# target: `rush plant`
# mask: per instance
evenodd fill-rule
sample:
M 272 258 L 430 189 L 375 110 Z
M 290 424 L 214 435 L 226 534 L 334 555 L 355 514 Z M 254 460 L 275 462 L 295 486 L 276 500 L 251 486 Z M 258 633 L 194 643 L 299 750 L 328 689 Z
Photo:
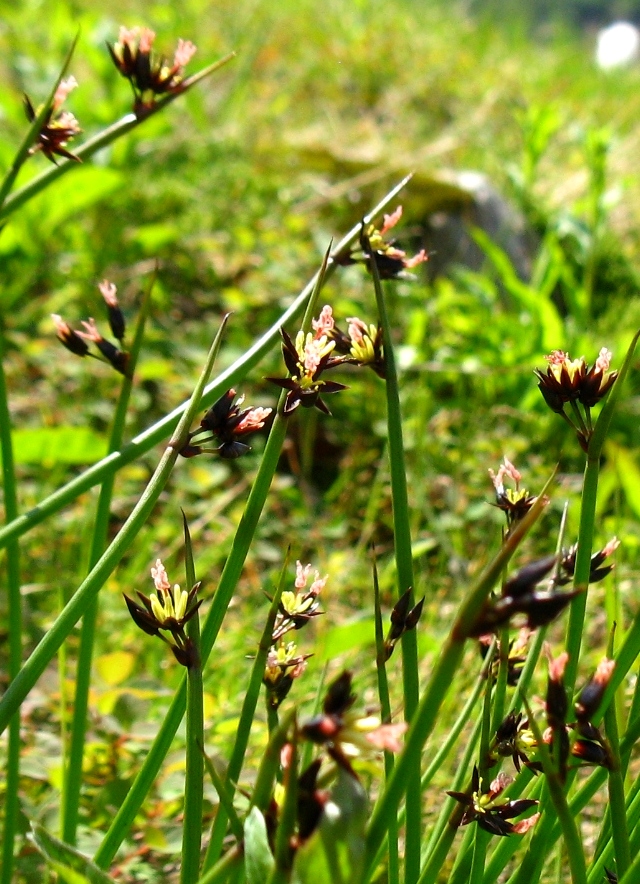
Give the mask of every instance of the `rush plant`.
M 567 519 L 549 504 L 562 497 L 554 473 L 538 489 L 524 488 L 523 472 L 507 456 L 490 476 L 503 523 L 495 539 L 488 530 L 482 560 L 467 569 L 453 601 L 442 600 L 440 622 L 433 622 L 434 600 L 417 596 L 420 562 L 415 536 L 398 315 L 402 305 L 393 288 L 428 259 L 424 248 L 412 257 L 389 238 L 402 218 L 395 199 L 410 179 L 405 177 L 336 245 L 329 243 L 318 271 L 264 335 L 217 373 L 233 317 L 222 315 L 192 396 L 132 440 L 124 442 L 154 299 L 155 276 L 146 285 L 132 334 L 112 282 L 100 283 L 110 332 L 105 339 L 96 320 L 54 316 L 52 327 L 66 353 L 91 371 L 97 359 L 116 372 L 120 390 L 111 420 L 108 454 L 31 508 L 21 513 L 11 400 L 4 367 L 10 358 L 11 317 L 0 323 L 0 422 L 5 518 L 0 540 L 6 559 L 9 662 L 7 686 L 0 701 L 0 730 L 6 735 L 1 884 L 29 878 L 22 827 L 27 816 L 40 877 L 45 866 L 65 881 L 137 881 L 132 853 L 145 880 L 178 880 L 183 884 L 222 882 L 325 884 L 464 882 L 571 880 L 576 884 L 636 880 L 640 817 L 632 750 L 640 734 L 640 689 L 629 690 L 631 673 L 640 649 L 640 614 L 629 620 L 614 596 L 611 573 L 619 541 L 612 537 L 598 550 L 598 483 L 613 416 L 632 366 L 639 332 L 618 361 L 603 344 L 590 361 L 570 358 L 558 340 L 544 368 L 532 364 L 545 405 L 575 432 L 576 455 L 584 461 L 577 536 L 568 538 Z M 252 662 L 245 682 L 225 659 L 225 628 L 234 629 L 233 610 L 249 554 L 258 562 L 265 508 L 283 491 L 278 481 L 283 451 L 305 421 L 330 419 L 333 403 L 347 397 L 354 380 L 378 399 L 392 512 L 387 534 L 365 559 L 370 573 L 371 636 L 349 663 L 322 673 L 308 663 L 321 646 L 319 625 L 337 606 L 341 575 L 325 575 L 321 547 L 306 564 L 306 550 L 318 540 L 292 523 L 284 532 L 277 579 L 261 568 L 252 607 L 260 613 L 261 634 L 240 636 Z M 149 520 L 160 511 L 174 544 L 184 550 L 184 580 L 155 555 L 145 564 L 146 582 L 118 588 L 118 604 L 134 621 L 136 657 L 157 660 L 171 701 L 108 820 L 89 820 L 94 842 L 90 852 L 79 836 L 89 779 L 87 723 L 91 712 L 99 606 L 123 561 L 134 554 Z M 71 51 L 43 104 L 26 99 L 28 129 L 0 188 L 0 220 L 10 225 L 13 214 L 100 150 L 137 129 L 232 58 L 232 54 L 189 77 L 185 71 L 196 47 L 181 39 L 172 60 L 156 52 L 153 31 L 125 28 L 107 50 L 116 70 L 132 86 L 133 110 L 123 119 L 80 144 L 80 123 L 62 106 L 72 93 Z M 33 580 L 20 549 L 33 528 L 52 529 L 64 508 L 95 486 L 99 497 L 86 503 L 85 574 L 29 652 L 24 648 L 24 585 Z M 198 562 L 206 556 L 186 504 L 181 519 L 167 510 L 166 492 L 182 467 L 195 463 L 258 463 L 237 502 L 241 509 L 214 586 Z M 32 692 L 55 665 L 59 668 L 62 763 L 54 816 L 21 803 L 21 716 Z M 181 786 L 163 808 L 180 821 L 180 848 L 163 847 L 166 868 L 154 856 L 153 827 L 138 825 L 155 781 L 169 769 L 180 770 Z M 210 675 L 238 707 L 224 746 L 209 747 L 205 726 L 205 684 Z M 154 469 L 115 528 L 112 521 L 114 482 L 128 464 L 143 464 L 158 443 L 164 445 Z M 597 664 L 583 642 L 590 586 L 604 582 L 609 621 Z M 279 391 L 276 407 L 253 405 L 250 372 L 266 355 L 279 360 L 283 363 L 266 380 Z M 348 284 L 361 273 L 369 295 L 359 316 L 342 314 L 332 283 Z M 609 810 L 600 817 L 595 848 L 588 846 L 579 815 L 606 785 Z M 15 191 L 17 177 L 38 152 L 52 164 Z M 378 561 L 383 554 L 394 587 L 390 605 L 384 604 Z M 206 809 L 209 779 L 216 797 Z

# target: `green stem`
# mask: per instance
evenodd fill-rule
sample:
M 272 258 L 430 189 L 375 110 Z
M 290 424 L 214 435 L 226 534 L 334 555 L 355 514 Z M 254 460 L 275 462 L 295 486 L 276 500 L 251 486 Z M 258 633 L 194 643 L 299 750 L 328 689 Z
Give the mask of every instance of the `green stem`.
M 83 616 L 76 673 L 76 681 L 70 744 L 62 798 L 62 839 L 70 845 L 76 844 L 76 832 L 79 816 L 83 760 L 96 621 L 98 609 L 98 595 L 92 597 Z M 153 279 L 146 291 L 137 321 L 136 330 L 130 352 L 130 374 L 124 377 L 114 415 L 108 449 L 110 454 L 118 450 L 122 443 L 135 368 L 144 336 L 144 328 L 149 309 L 153 284 Z M 109 523 L 115 473 L 110 473 L 104 478 L 98 499 L 89 562 L 89 571 L 94 567 L 107 546 Z
M 599 884 L 603 881 L 604 867 L 612 865 L 615 848 L 615 842 L 610 831 L 608 837 L 604 839 L 597 856 L 590 867 L 588 877 L 588 884 Z M 630 790 L 625 803 L 625 828 L 632 833 L 640 820 L 640 780 L 636 780 Z M 634 856 L 637 849 L 630 842 L 630 855 Z
M 446 796 L 443 802 L 442 809 L 425 851 L 426 860 L 418 884 L 435 884 L 457 833 L 464 813 L 464 808 L 452 797 Z M 482 723 L 479 718 L 475 725 L 461 763 L 458 768 L 452 787 L 452 791 L 462 791 L 468 778 L 468 772 L 481 731 Z
M 48 114 L 52 107 L 57 89 L 69 66 L 77 42 L 78 36 L 73 41 L 61 70 L 47 99 L 32 122 L 0 187 L 0 217 L 7 196 L 10 191 L 21 168 L 30 155 L 30 150 L 37 138 Z
M 419 755 L 436 722 L 440 707 L 450 688 L 462 658 L 465 640 L 473 628 L 488 596 L 514 552 L 540 514 L 545 505 L 544 490 L 529 512 L 505 541 L 497 555 L 485 569 L 461 603 L 455 621 L 430 678 L 408 732 L 403 751 L 400 755 L 370 820 L 366 841 L 366 852 L 369 872 L 379 844 L 383 840 L 389 817 L 396 812 L 402 794 L 406 788 L 407 780 L 414 770 L 415 756 Z M 544 489 L 549 486 L 551 478 Z
M 410 519 L 397 369 L 392 341 L 391 326 L 375 256 L 369 255 L 368 265 L 372 275 L 378 312 L 383 331 L 383 339 L 386 381 L 385 385 L 387 405 L 387 428 L 394 528 L 395 555 L 398 579 L 398 598 L 414 587 L 413 563 Z M 413 768 L 406 781 L 405 884 L 415 884 L 420 874 L 420 853 L 422 822 L 422 806 L 420 785 L 421 763 L 420 753 L 415 753 L 411 762 Z M 408 630 L 402 637 L 404 712 L 405 720 L 411 722 L 418 706 L 419 690 L 417 639 L 416 630 Z
M 640 851 L 631 866 L 627 870 L 623 877 L 619 879 L 619 884 L 635 884 L 640 878 Z
M 387 673 L 386 668 L 386 653 L 381 609 L 380 604 L 380 592 L 377 565 L 374 557 L 373 566 L 374 600 L 377 680 L 382 722 L 391 722 L 391 706 Z M 388 884 L 399 884 L 398 817 L 393 816 L 388 820 L 387 837 L 387 876 Z M 390 778 L 394 763 L 392 753 L 385 752 L 384 758 L 385 772 L 385 779 Z
M 227 769 L 224 784 L 232 798 L 241 772 L 263 680 L 268 652 L 272 644 L 272 636 L 280 599 L 285 585 L 289 560 L 289 550 L 288 550 L 277 587 L 268 613 L 244 699 L 232 752 Z M 220 804 L 213 826 L 203 866 L 203 873 L 216 863 L 221 853 L 228 817 L 224 807 Z
M 211 653 L 238 581 L 258 524 L 279 459 L 287 428 L 287 420 L 281 412 L 286 394 L 283 393 L 264 451 L 259 470 L 253 485 L 241 520 L 232 542 L 232 548 L 222 573 L 212 606 L 203 626 L 201 641 L 203 666 Z M 184 714 L 186 698 L 185 684 L 183 680 L 144 763 L 93 859 L 102 869 L 109 864 L 133 822 L 142 803 L 158 772 Z M 327 264 L 326 259 L 314 280 L 314 284 L 308 295 L 304 323 L 309 328 L 311 321 L 311 312 L 321 284 L 326 277 Z M 281 733 L 281 724 L 275 734 Z
M 561 832 L 555 816 L 547 813 L 540 819 L 536 825 L 529 849 L 519 867 L 519 876 L 512 877 L 509 881 L 518 880 L 526 884 L 539 879 L 540 871 L 545 859 Z M 569 806 L 573 816 L 579 814 L 603 785 L 607 776 L 607 770 L 601 767 L 594 770 L 587 781 L 572 798 Z M 513 839 L 502 839 L 492 856 L 485 873 L 484 884 L 492 884 L 499 878 L 515 849 Z M 636 742 L 640 737 L 640 715 L 628 727 L 620 746 L 620 754 L 623 761 L 631 751 Z M 607 691 L 593 723 L 597 726 L 600 714 L 607 699 Z M 623 681 L 625 671 L 622 667 L 617 686 Z M 609 686 L 616 680 L 617 666 Z M 573 779 L 571 773 L 567 783 Z
M 614 761 L 614 766 L 609 772 L 608 782 L 609 792 L 609 806 L 611 817 L 616 822 L 612 827 L 613 840 L 618 877 L 622 878 L 631 864 L 631 857 L 627 816 L 625 800 L 623 774 L 621 768 L 620 751 L 615 701 L 610 702 L 604 717 L 606 733 Z
M 545 773 L 546 783 L 564 838 L 573 884 L 587 884 L 586 865 L 583 845 L 579 831 L 569 805 L 552 756 L 542 738 L 542 734 L 534 718 L 533 714 L 525 697 L 523 701 L 531 727 L 537 742 L 539 756 Z
M 5 730 L 11 718 L 40 677 L 62 643 L 69 634 L 122 558 L 146 522 L 169 478 L 171 471 L 199 409 L 202 392 L 218 351 L 224 322 L 209 353 L 205 367 L 197 384 L 188 408 L 185 412 L 175 434 L 170 441 L 150 481 L 128 519 L 110 546 L 69 601 L 50 629 L 45 635 L 8 688 L 0 702 L 0 732 Z
M 276 469 L 286 432 L 286 420 L 278 413 L 270 432 L 256 479 L 252 488 L 239 526 L 232 543 L 232 548 L 222 573 L 212 606 L 203 625 L 201 638 L 202 660 L 205 665 L 213 647 L 238 581 Z M 103 868 L 109 864 L 130 828 L 149 789 L 153 783 L 178 728 L 184 714 L 186 701 L 186 685 L 184 679 L 166 715 L 165 719 L 135 780 L 94 857 L 96 864 Z
M 290 749 L 289 762 L 284 769 L 284 801 L 280 811 L 280 817 L 276 834 L 274 854 L 275 864 L 273 871 L 269 879 L 269 884 L 286 884 L 290 878 L 293 856 L 291 845 L 295 827 L 298 791 L 298 743 L 295 722 L 289 745 Z
M 228 881 L 232 872 L 237 869 L 241 869 L 243 865 L 244 859 L 243 850 L 239 847 L 235 847 L 228 852 L 219 860 L 217 864 L 206 873 L 198 880 L 197 884 L 221 884 Z
M 232 52 L 182 82 L 180 88 L 157 102 L 142 115 L 128 114 L 117 122 L 85 142 L 74 151 L 74 155 L 83 162 L 102 149 L 140 125 L 152 116 L 159 112 L 190 88 L 217 70 L 236 56 Z M 54 181 L 80 165 L 75 161 L 63 159 L 58 164 L 49 167 L 17 191 L 3 203 L 0 199 L 0 220 L 5 218 L 49 186 Z M 3 200 L 15 179 L 15 174 L 7 186 L 0 193 Z M 46 111 L 46 105 L 30 129 L 28 136 L 37 122 Z M 55 92 L 55 87 L 50 98 L 51 101 Z M 27 147 L 33 142 L 33 137 Z M 69 55 L 66 65 L 70 59 Z
M 589 443 L 583 488 L 577 553 L 574 580 L 574 587 L 585 590 L 571 602 L 567 634 L 566 649 L 569 654 L 569 658 L 565 672 L 565 685 L 570 696 L 575 684 L 584 623 L 590 572 L 590 559 L 593 542 L 600 459 L 613 413 L 625 379 L 631 364 L 640 332 L 639 330 L 633 337 L 617 379 L 607 399 L 599 416 Z
M 599 451 L 596 458 L 588 456 L 583 483 L 578 543 L 574 580 L 574 588 L 584 590 L 571 601 L 565 646 L 569 656 L 565 672 L 565 683 L 568 697 L 572 695 L 575 686 L 585 617 L 590 571 L 591 556 L 595 526 L 595 516 L 600 463 Z
M 478 769 L 481 780 L 485 780 L 486 764 L 489 754 L 491 735 L 492 689 L 490 673 L 486 681 L 483 707 L 482 724 L 480 743 L 480 761 Z M 488 844 L 488 833 L 483 830 L 476 824 L 473 845 L 472 862 L 467 884 L 481 884 L 486 860 L 486 852 Z M 492 662 L 498 645 L 495 639 L 487 655 Z M 501 632 L 501 658 L 505 647 L 505 635 L 508 631 L 504 628 Z M 496 693 L 499 693 L 499 682 L 496 686 Z M 502 658 L 499 665 L 502 670 Z
M 203 681 L 200 634 L 199 611 L 187 622 L 186 633 L 193 649 L 193 662 L 187 671 L 186 764 L 181 873 L 180 878 L 181 884 L 190 884 L 199 877 L 202 833 L 204 761 L 204 736 Z M 186 555 L 186 588 L 189 592 L 196 583 L 196 578 L 190 536 L 186 518 L 183 512 Z
M 456 744 L 461 733 L 472 718 L 472 712 L 478 701 L 485 685 L 488 672 L 487 665 L 485 661 L 472 692 L 452 727 L 448 729 L 443 743 L 421 778 L 421 792 L 424 794 L 432 779 L 441 768 L 446 758 Z M 454 799 L 445 799 L 451 801 L 451 806 L 446 810 L 444 805 L 434 826 L 432 827 L 428 842 L 422 851 L 422 859 L 429 856 L 446 826 L 453 804 Z M 472 745 L 468 749 L 463 760 L 458 766 L 459 785 L 453 785 L 453 789 L 459 790 L 463 788 L 465 776 L 480 732 L 481 720 L 477 720 L 471 740 Z M 380 845 L 376 861 L 376 866 L 381 862 L 385 844 Z M 404 809 L 402 809 L 397 820 L 401 826 L 404 819 Z
M 2 872 L 0 878 L 1 884 L 10 884 L 13 879 L 13 854 L 19 809 L 20 743 L 20 718 L 17 713 L 10 718 L 6 764 L 6 787 L 4 803 L 4 822 L 2 844 Z M 2 453 L 2 467 L 5 519 L 7 523 L 18 516 L 17 488 L 11 430 L 11 419 L 4 367 L 6 352 L 6 343 L 4 325 L 0 316 L 0 449 Z M 13 540 L 7 545 L 6 556 L 7 560 L 8 630 L 9 677 L 14 679 L 20 670 L 22 657 L 22 609 L 21 600 L 20 553 L 18 540 Z
M 0 547 L 6 546 L 9 540 L 21 536 L 74 500 L 81 494 L 103 481 L 105 477 L 139 458 L 167 437 L 173 430 L 189 405 L 186 401 L 164 418 L 126 444 L 121 451 L 107 456 L 22 515 L 0 530 Z M 299 317 L 317 283 L 318 272 L 291 305 L 263 336 L 256 341 L 240 358 L 218 376 L 216 380 L 205 387 L 201 402 L 203 408 L 209 407 L 227 390 L 241 381 L 247 374 L 280 340 L 280 328 L 289 321 Z M 332 275 L 359 235 L 362 226 L 358 222 L 332 252 L 325 274 L 326 280 Z M 368 223 L 387 207 L 409 180 L 410 175 L 395 186 L 365 218 L 363 223 Z

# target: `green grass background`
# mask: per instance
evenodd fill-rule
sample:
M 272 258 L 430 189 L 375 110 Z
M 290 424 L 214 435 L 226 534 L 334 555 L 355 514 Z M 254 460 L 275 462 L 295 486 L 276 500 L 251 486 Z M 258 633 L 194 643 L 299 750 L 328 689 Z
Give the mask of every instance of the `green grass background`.
M 96 283 L 105 276 L 115 281 L 132 324 L 144 282 L 158 261 L 156 297 L 133 397 L 130 437 L 187 398 L 223 312 L 233 310 L 220 364 L 228 365 L 275 320 L 316 269 L 331 237 L 342 235 L 402 174 L 416 174 L 403 197 L 407 243 L 416 242 L 445 175 L 471 169 L 484 173 L 525 216 L 541 243 L 530 288 L 517 285 L 497 254 L 481 272 L 455 271 L 446 278 L 394 284 L 391 300 L 400 363 L 418 595 L 427 595 L 419 643 L 426 672 L 461 591 L 499 543 L 500 523 L 487 473 L 506 454 L 517 463 L 533 493 L 559 462 L 561 489 L 522 556 L 552 552 L 564 499 L 576 501 L 583 458 L 569 430 L 545 409 L 531 372 L 553 346 L 593 359 L 607 345 L 617 365 L 640 319 L 638 280 L 640 67 L 604 74 L 593 66 L 593 34 L 560 21 L 531 22 L 458 3 L 302 2 L 60 3 L 3 3 L 0 27 L 0 165 L 7 167 L 25 129 L 21 95 L 43 100 L 77 31 L 80 39 L 70 70 L 81 84 L 67 102 L 88 137 L 131 109 L 129 86 L 113 69 L 104 42 L 116 40 L 119 24 L 152 26 L 168 56 L 180 35 L 199 45 L 192 69 L 235 49 L 239 55 L 229 66 L 20 210 L 0 234 L 0 302 L 10 347 L 7 363 L 23 511 L 103 454 L 119 380 L 103 365 L 73 359 L 56 342 L 49 314 L 61 313 L 71 324 L 102 311 Z M 205 681 L 208 747 L 223 751 L 236 722 L 250 661 L 286 546 L 330 576 L 323 608 L 303 651 L 316 653 L 295 698 L 311 703 L 320 672 L 358 661 L 362 693 L 373 699 L 373 606 L 368 543 L 377 543 L 384 600 L 390 606 L 394 591 L 389 478 L 385 452 L 384 388 L 371 373 L 351 373 L 348 391 L 331 399 L 334 418 L 297 414 L 262 525 Z M 148 526 L 102 592 L 80 846 L 97 845 L 178 683 L 178 668 L 158 644 L 134 629 L 120 593 L 150 589 L 149 566 L 161 555 L 173 580 L 182 581 L 180 506 L 187 512 L 205 596 L 214 590 L 255 471 L 261 441 L 250 457 L 234 463 L 199 458 L 181 463 Z M 613 426 L 602 475 L 598 541 L 621 537 L 616 578 L 626 613 L 635 612 L 640 500 L 638 372 L 632 372 Z M 23 540 L 27 645 L 32 648 L 84 575 L 91 493 Z M 55 832 L 59 805 L 61 685 L 52 667 L 26 706 L 23 781 L 24 819 L 37 817 Z M 183 756 L 178 744 L 141 816 L 124 867 L 131 880 L 164 880 L 179 845 Z M 372 283 L 358 267 L 334 276 L 324 296 L 338 315 L 376 319 Z M 131 510 L 159 455 L 159 449 L 117 476 L 113 532 Z M 607 176 L 594 219 L 594 185 L 585 143 L 594 131 L 610 140 Z M 242 388 L 250 404 L 274 405 L 275 395 L 263 376 L 282 372 L 276 351 Z M 555 130 L 532 176 L 527 174 L 531 121 L 543 119 Z M 589 644 L 599 655 L 604 633 L 603 595 L 597 586 L 590 601 Z M 19 862 L 20 880 L 39 880 L 39 861 L 25 844 Z M 551 298 L 539 292 L 545 260 L 559 272 Z M 18 185 L 47 165 L 39 155 L 26 164 Z M 135 846 L 142 843 L 156 851 L 141 872 Z M 569 510 L 568 540 L 577 534 L 577 507 Z M 443 731 L 458 710 L 452 698 L 441 719 Z M 266 725 L 256 723 L 256 758 L 266 738 Z M 594 280 L 590 308 L 584 308 L 587 274 Z M 73 678 L 73 638 L 67 675 Z

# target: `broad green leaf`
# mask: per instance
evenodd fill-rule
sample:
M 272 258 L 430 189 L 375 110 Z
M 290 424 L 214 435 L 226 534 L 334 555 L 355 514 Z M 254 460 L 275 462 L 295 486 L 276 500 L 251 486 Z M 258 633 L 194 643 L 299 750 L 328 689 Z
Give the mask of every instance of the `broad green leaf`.
M 269 845 L 264 817 L 258 808 L 254 806 L 250 811 L 245 821 L 244 828 L 244 849 L 247 884 L 266 884 L 270 877 L 274 867 L 274 859 Z
M 53 836 L 37 823 L 33 823 L 31 836 L 33 843 L 49 864 L 67 884 L 114 884 L 114 880 L 85 856 L 78 851 Z
M 38 464 L 49 467 L 59 464 L 88 464 L 98 460 L 106 454 L 106 440 L 99 435 L 86 427 L 61 426 L 32 429 L 17 429 L 13 435 L 14 460 L 18 465 L 31 464 Z

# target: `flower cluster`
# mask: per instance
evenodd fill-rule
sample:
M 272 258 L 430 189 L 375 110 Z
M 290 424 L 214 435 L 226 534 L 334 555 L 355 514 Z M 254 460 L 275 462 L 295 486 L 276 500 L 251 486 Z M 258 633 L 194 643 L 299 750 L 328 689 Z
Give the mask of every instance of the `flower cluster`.
M 384 750 L 398 753 L 401 748 L 400 737 L 407 729 L 406 722 L 394 724 L 383 724 L 377 716 L 368 715 L 362 716 L 352 710 L 356 697 L 352 692 L 352 674 L 346 670 L 329 685 L 323 704 L 323 712 L 303 723 L 300 728 L 301 735 L 312 742 L 322 746 L 337 764 L 355 777 L 350 761 L 359 756 L 366 756 L 374 752 Z
M 346 265 L 358 263 L 363 263 L 369 270 L 374 260 L 380 279 L 414 279 L 415 277 L 406 271 L 412 269 L 428 260 L 428 256 L 424 249 L 412 257 L 408 257 L 406 252 L 396 247 L 393 241 L 389 242 L 385 238 L 386 234 L 395 227 L 402 215 L 402 209 L 400 205 L 391 215 L 384 215 L 382 227 L 378 229 L 373 223 L 365 227 L 363 222 L 360 238 L 360 249 L 352 251 L 345 257 L 341 259 L 341 263 Z
M 518 772 L 520 772 L 522 763 L 537 771 L 537 766 L 530 764 L 529 754 L 537 745 L 535 737 L 527 719 L 520 713 L 510 712 L 498 728 L 489 751 L 488 767 L 492 767 L 502 758 L 511 757 Z
M 91 356 L 99 358 L 90 350 L 88 342 L 94 343 L 104 359 L 117 371 L 122 374 L 127 375 L 128 370 L 129 356 L 128 352 L 118 347 L 102 336 L 93 318 L 82 322 L 85 331 L 75 331 L 57 314 L 51 314 L 55 325 L 57 337 L 66 349 L 80 357 Z M 125 335 L 125 319 L 117 300 L 115 285 L 107 280 L 103 280 L 98 287 L 106 304 L 109 322 L 112 333 L 121 345 Z
M 153 107 L 156 96 L 178 91 L 183 83 L 184 69 L 196 51 L 195 45 L 189 41 L 179 39 L 172 63 L 154 52 L 155 33 L 148 28 L 135 27 L 130 29 L 121 26 L 118 40 L 114 45 L 106 44 L 117 70 L 131 83 L 134 94 L 134 110 L 138 115 Z
M 620 545 L 620 541 L 615 536 L 601 549 L 591 555 L 589 583 L 599 582 L 607 576 L 615 566 L 612 562 L 607 565 L 603 564 L 607 558 L 613 554 Z M 568 552 L 564 552 L 560 564 L 560 573 L 556 581 L 557 585 L 564 585 L 574 580 L 575 567 L 577 552 L 577 544 L 574 544 Z
M 548 684 L 545 705 L 547 720 L 547 727 L 543 735 L 544 742 L 550 745 L 560 779 L 565 779 L 569 755 L 581 762 L 611 768 L 613 761 L 609 746 L 597 727 L 592 724 L 591 720 L 600 707 L 604 693 L 612 675 L 615 665 L 614 661 L 606 659 L 600 663 L 593 677 L 580 692 L 574 706 L 576 722 L 567 724 L 568 702 L 564 681 L 564 673 L 568 657 L 566 651 L 553 659 L 547 646 L 549 665 Z M 537 741 L 527 719 L 522 714 L 511 712 L 505 719 L 496 732 L 489 751 L 488 767 L 495 765 L 500 758 L 511 757 L 517 770 L 521 770 L 521 762 L 535 772 L 541 772 L 542 764 L 538 761 L 530 761 L 529 754 L 537 747 Z M 573 741 L 569 740 L 572 731 L 575 735 Z
M 539 380 L 538 386 L 548 406 L 562 417 L 576 432 L 578 440 L 583 450 L 587 451 L 593 431 L 591 409 L 607 395 L 618 376 L 618 371 L 610 371 L 611 352 L 603 347 L 592 367 L 588 367 L 583 356 L 572 361 L 564 351 L 556 350 L 546 357 L 548 364 L 546 372 L 536 368 L 535 373 Z M 571 409 L 571 416 L 564 409 L 568 404 Z
M 297 560 L 294 591 L 285 591 L 281 594 L 279 607 L 272 633 L 273 644 L 268 653 L 263 682 L 267 690 L 268 702 L 272 708 L 277 708 L 289 692 L 294 680 L 304 672 L 309 655 L 299 655 L 295 641 L 285 641 L 285 636 L 290 632 L 302 628 L 314 617 L 320 614 L 318 596 L 326 584 L 327 576 L 321 578 L 317 570 L 311 585 L 306 587 L 313 567 L 309 564 L 304 566 Z
M 390 658 L 398 641 L 404 633 L 415 628 L 421 616 L 424 602 L 424 597 L 416 604 L 412 606 L 413 594 L 410 588 L 400 598 L 392 610 L 390 619 L 391 623 L 384 646 L 385 656 L 385 661 Z
M 529 494 L 527 490 L 520 488 L 521 474 L 506 456 L 500 466 L 497 474 L 490 468 L 489 473 L 495 489 L 496 499 L 495 505 L 504 512 L 506 516 L 508 532 L 524 517 L 534 504 L 537 498 Z M 506 477 L 514 483 L 514 488 L 505 487 L 504 481 Z
M 574 705 L 576 721 L 566 726 L 575 732 L 575 738 L 571 747 L 571 754 L 583 763 L 612 768 L 613 764 L 612 754 L 607 742 L 596 726 L 592 724 L 591 720 L 599 709 L 607 686 L 612 677 L 615 666 L 615 661 L 606 658 L 601 661 L 589 682 L 582 688 Z M 551 663 L 550 665 L 550 680 L 551 678 Z
M 322 308 L 320 316 L 312 321 L 313 331 L 305 334 L 302 330 L 298 333 L 294 342 L 285 330 L 281 328 L 283 359 L 291 377 L 285 378 L 268 377 L 267 380 L 288 391 L 284 407 L 284 414 L 289 415 L 300 405 L 307 408 L 316 407 L 326 414 L 331 414 L 320 395 L 335 393 L 347 388 L 344 384 L 324 380 L 321 375 L 326 371 L 344 363 L 345 359 L 333 354 L 337 344 L 331 337 L 335 325 L 331 307 L 327 305 Z
M 469 635 L 479 637 L 496 631 L 510 623 L 511 619 L 517 615 L 524 616 L 527 628 L 532 629 L 547 625 L 556 618 L 573 598 L 581 592 L 579 589 L 562 593 L 555 590 L 556 581 L 553 577 L 543 582 L 557 561 L 557 556 L 548 556 L 524 566 L 512 577 L 503 584 L 501 597 L 487 600 Z
M 530 628 L 524 627 L 519 630 L 517 637 L 509 641 L 507 652 L 507 684 L 513 687 L 518 683 L 522 669 L 526 660 L 527 650 L 529 639 L 532 634 Z M 489 633 L 479 637 L 481 655 L 485 657 L 488 650 L 493 641 L 496 640 L 496 650 L 491 667 L 491 675 L 493 679 L 497 678 L 500 665 L 501 648 L 500 641 L 493 634 Z
M 159 558 L 150 570 L 156 592 L 149 597 L 137 590 L 142 606 L 124 593 L 125 602 L 134 621 L 145 633 L 159 637 L 169 645 L 175 657 L 180 664 L 188 668 L 196 664 L 194 645 L 186 634 L 184 628 L 186 624 L 196 613 L 202 601 L 195 598 L 201 583 L 196 583 L 189 592 L 182 590 L 178 584 L 171 587 L 163 564 Z
M 383 345 L 383 332 L 380 324 L 367 324 L 357 317 L 347 317 L 348 328 L 346 333 L 334 326 L 330 331 L 331 338 L 335 341 L 336 351 L 345 357 L 344 361 L 353 364 L 361 366 L 370 366 L 381 379 L 386 378 L 386 369 Z
M 221 458 L 234 459 L 246 454 L 251 450 L 250 446 L 241 440 L 263 428 L 266 420 L 272 412 L 272 408 L 256 407 L 240 408 L 244 401 L 244 395 L 237 398 L 235 389 L 228 389 L 204 415 L 198 428 L 190 433 L 187 442 L 180 451 L 181 456 L 188 458 L 204 453 L 217 453 Z M 197 436 L 202 437 L 194 441 Z M 213 442 L 215 447 L 210 447 Z
M 57 164 L 56 155 L 75 161 L 80 162 L 78 157 L 66 149 L 67 143 L 73 139 L 81 130 L 76 119 L 72 113 L 62 109 L 62 105 L 71 91 L 79 85 L 73 76 L 59 82 L 51 107 L 47 113 L 37 134 L 35 143 L 28 153 L 32 155 L 38 151 L 42 152 L 48 159 Z M 35 109 L 28 96 L 24 96 L 25 111 L 29 122 L 33 122 L 40 112 L 41 108 Z
M 500 773 L 491 783 L 487 791 L 483 791 L 483 782 L 479 775 L 478 768 L 474 767 L 471 790 L 467 792 L 448 791 L 447 793 L 466 807 L 461 822 L 461 826 L 476 821 L 481 828 L 494 835 L 503 836 L 514 834 L 523 834 L 533 827 L 539 817 L 538 813 L 516 823 L 509 821 L 539 804 L 535 799 L 520 799 L 509 801 L 499 801 L 500 795 L 512 781 L 506 774 Z

